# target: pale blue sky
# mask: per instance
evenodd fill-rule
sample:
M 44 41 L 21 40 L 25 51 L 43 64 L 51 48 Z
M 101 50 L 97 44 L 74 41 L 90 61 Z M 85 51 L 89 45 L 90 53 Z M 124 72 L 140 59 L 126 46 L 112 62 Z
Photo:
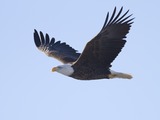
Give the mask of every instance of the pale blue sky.
M 129 1 L 123 0 L 119 1 L 113 0 L 108 1 L 106 0 L 82 0 L 78 1 L 70 0 L 67 1 L 63 0 L 46 0 L 42 1 L 34 0 L 28 0 L 24 1 L 20 0 L 5 0 L 0 2 L 0 33 L 1 37 L 0 40 L 1 44 L 0 51 L 1 58 L 0 67 L 0 120 L 160 120 L 160 77 L 159 79 L 160 43 L 159 37 L 160 33 L 160 13 L 159 0 L 146 1 L 146 0 Z M 135 77 L 131 80 L 121 80 L 123 79 L 88 81 L 86 82 L 73 79 L 60 74 L 51 72 L 51 67 L 61 64 L 61 63 L 42 54 L 35 46 L 33 40 L 33 33 L 34 29 L 40 30 L 54 37 L 58 40 L 64 41 L 81 52 L 87 42 L 97 34 L 102 26 L 107 12 L 112 12 L 115 6 L 119 9 L 124 5 L 124 11 L 130 9 L 130 13 L 135 17 L 134 23 L 127 37 L 127 43 L 124 49 L 113 63 L 113 70 L 131 73 Z

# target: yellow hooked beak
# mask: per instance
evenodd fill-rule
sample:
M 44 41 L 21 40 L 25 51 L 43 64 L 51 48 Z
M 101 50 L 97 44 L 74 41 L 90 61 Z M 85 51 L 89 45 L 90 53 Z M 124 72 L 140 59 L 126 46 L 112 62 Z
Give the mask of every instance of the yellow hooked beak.
M 57 71 L 57 67 L 53 67 L 52 69 L 52 73 L 53 72 Z

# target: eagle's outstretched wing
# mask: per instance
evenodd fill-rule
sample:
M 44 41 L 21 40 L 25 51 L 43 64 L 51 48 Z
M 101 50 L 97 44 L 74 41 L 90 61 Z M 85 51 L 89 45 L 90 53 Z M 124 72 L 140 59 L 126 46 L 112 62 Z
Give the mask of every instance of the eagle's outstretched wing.
M 55 38 L 52 38 L 50 39 L 48 34 L 45 35 L 45 37 L 41 31 L 40 31 L 39 35 L 38 33 L 35 29 L 34 34 L 34 40 L 35 44 L 39 50 L 41 50 L 43 52 L 47 55 L 51 57 L 53 57 L 64 63 L 64 64 L 71 63 L 71 64 L 77 60 L 80 55 L 80 53 L 77 53 L 77 51 L 65 43 L 66 42 L 61 43 L 61 41 L 57 41 L 56 43 Z
M 132 16 L 130 15 L 126 16 L 129 11 L 129 10 L 122 15 L 121 15 L 123 8 L 123 6 L 120 10 L 116 16 L 116 6 L 109 20 L 109 12 L 107 15 L 106 19 L 102 28 L 98 35 L 94 37 L 91 41 L 88 42 L 82 54 L 79 58 L 73 65 L 74 67 L 79 66 L 85 66 L 90 67 L 94 69 L 101 67 L 101 68 L 103 67 L 105 69 L 110 67 L 112 62 L 120 52 L 121 50 L 124 46 L 126 42 L 125 37 L 126 39 L 126 34 L 128 33 L 132 23 L 133 18 L 129 18 Z

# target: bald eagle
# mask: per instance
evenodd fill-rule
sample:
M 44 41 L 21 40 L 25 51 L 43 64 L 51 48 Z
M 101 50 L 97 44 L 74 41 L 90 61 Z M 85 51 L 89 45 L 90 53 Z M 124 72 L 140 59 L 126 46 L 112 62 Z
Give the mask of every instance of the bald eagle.
M 70 77 L 81 80 L 87 80 L 104 79 L 119 78 L 130 79 L 133 77 L 129 74 L 114 71 L 110 69 L 111 65 L 111 64 L 118 54 L 120 53 L 126 42 L 125 37 L 126 39 L 126 34 L 128 33 L 134 18 L 129 18 L 133 15 L 127 15 L 129 11 L 129 10 L 122 14 L 123 7 L 121 7 L 121 8 L 117 14 L 116 13 L 116 6 L 110 18 L 109 17 L 109 12 L 108 12 L 103 26 L 99 33 L 91 40 L 87 43 L 82 53 L 78 53 L 77 50 L 76 50 L 64 42 L 59 41 L 55 41 L 55 38 L 50 38 L 48 34 L 44 35 L 40 30 L 39 34 L 35 29 L 34 34 L 34 41 L 37 48 L 42 51 L 47 55 L 51 57 L 55 58 L 65 64 L 61 65 L 52 68 L 52 72 L 57 71 L 57 72 Z

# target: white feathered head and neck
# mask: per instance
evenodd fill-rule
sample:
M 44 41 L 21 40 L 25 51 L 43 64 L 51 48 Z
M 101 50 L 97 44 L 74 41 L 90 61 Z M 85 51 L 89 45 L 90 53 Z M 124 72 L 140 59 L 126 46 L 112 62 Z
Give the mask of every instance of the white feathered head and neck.
M 52 68 L 52 72 L 56 72 L 55 71 L 64 75 L 69 76 L 73 74 L 74 70 L 71 66 L 72 65 L 66 64 L 62 65 L 60 65 L 56 67 L 54 67 Z

